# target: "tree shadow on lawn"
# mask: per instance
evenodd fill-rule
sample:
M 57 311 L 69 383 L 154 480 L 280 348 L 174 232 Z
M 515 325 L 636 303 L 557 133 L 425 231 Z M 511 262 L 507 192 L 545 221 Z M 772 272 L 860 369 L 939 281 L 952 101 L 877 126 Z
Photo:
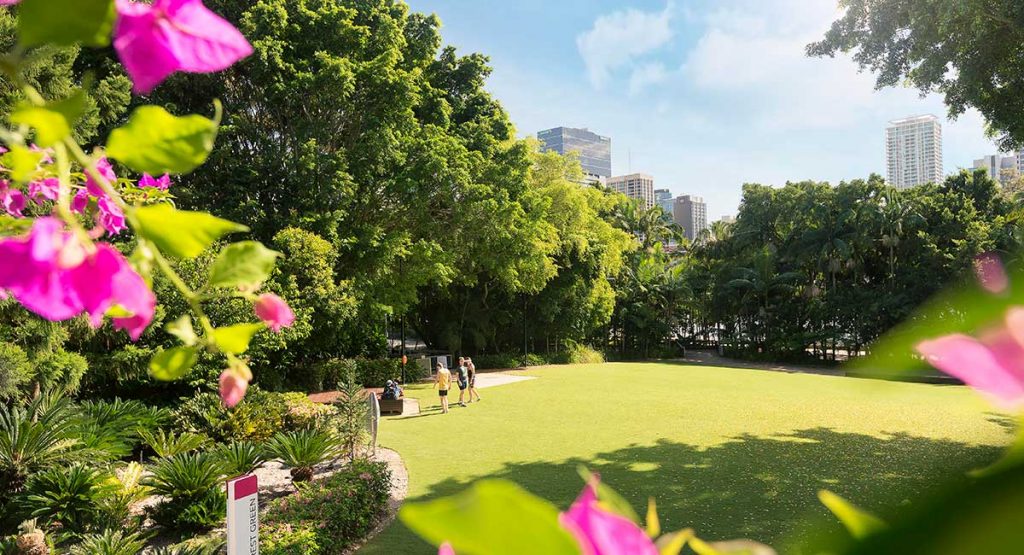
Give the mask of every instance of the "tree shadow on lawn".
M 583 463 L 624 496 L 642 516 L 649 496 L 656 499 L 664 531 L 692 526 L 702 538 L 717 540 L 743 537 L 773 544 L 787 554 L 785 539 L 808 531 L 843 533 L 840 527 L 816 499 L 818 490 L 829 489 L 884 518 L 894 515 L 911 500 L 936 491 L 940 484 L 966 480 L 965 471 L 992 463 L 1002 452 L 1001 448 L 919 437 L 900 432 L 882 437 L 853 433 L 842 433 L 824 427 L 767 437 L 744 435 L 705 450 L 665 440 L 653 445 L 635 445 L 598 455 L 592 459 L 573 458 L 561 463 L 543 461 L 507 464 L 501 471 L 478 477 L 467 467 L 465 477 L 447 479 L 433 485 L 427 494 L 409 501 L 432 499 L 460 492 L 478 478 L 502 478 L 510 480 L 566 509 L 583 487 L 576 468 Z M 426 544 L 407 537 L 412 535 L 399 521 L 385 535 L 390 546 L 401 545 L 406 551 L 431 551 Z

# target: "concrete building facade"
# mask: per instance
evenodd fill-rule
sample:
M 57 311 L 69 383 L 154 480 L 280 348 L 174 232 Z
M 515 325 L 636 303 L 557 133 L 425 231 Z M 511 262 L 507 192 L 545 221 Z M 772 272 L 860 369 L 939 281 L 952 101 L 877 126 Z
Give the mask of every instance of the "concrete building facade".
M 683 195 L 676 198 L 674 204 L 673 217 L 674 221 L 683 231 L 685 236 L 691 241 L 697 239 L 704 230 L 708 228 L 707 210 L 707 206 L 702 197 L 691 195 Z
M 886 151 L 887 179 L 890 184 L 901 189 L 929 183 L 940 183 L 943 179 L 942 129 L 938 117 L 931 115 L 925 115 L 890 121 L 886 131 Z
M 637 199 L 644 208 L 649 209 L 655 205 L 654 184 L 654 178 L 649 175 L 641 173 L 628 174 L 630 175 L 617 176 L 609 178 L 606 185 L 612 190 L 623 194 L 630 198 Z

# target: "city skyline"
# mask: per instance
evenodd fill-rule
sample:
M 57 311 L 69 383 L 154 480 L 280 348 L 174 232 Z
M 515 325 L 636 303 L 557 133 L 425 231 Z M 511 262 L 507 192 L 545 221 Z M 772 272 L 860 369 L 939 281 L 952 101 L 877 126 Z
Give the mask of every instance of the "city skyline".
M 491 2 L 464 3 L 453 0 L 410 0 L 412 9 L 440 15 L 446 41 L 464 54 L 479 52 L 489 56 L 494 71 L 486 86 L 508 111 L 522 138 L 554 126 L 585 128 L 612 138 L 612 175 L 647 172 L 675 195 L 692 194 L 704 197 L 710 214 L 735 214 L 744 181 L 780 186 L 787 181 L 813 180 L 835 182 L 886 174 L 884 129 L 888 121 L 915 114 L 935 113 L 943 127 L 945 174 L 973 166 L 974 159 L 997 150 L 985 135 L 981 115 L 971 110 L 952 123 L 939 96 L 920 98 L 916 89 L 874 89 L 874 76 L 859 71 L 849 58 L 813 59 L 804 56 L 805 45 L 820 38 L 839 13 L 830 1 L 784 0 L 596 1 L 570 0 L 556 4 L 527 0 L 495 10 Z

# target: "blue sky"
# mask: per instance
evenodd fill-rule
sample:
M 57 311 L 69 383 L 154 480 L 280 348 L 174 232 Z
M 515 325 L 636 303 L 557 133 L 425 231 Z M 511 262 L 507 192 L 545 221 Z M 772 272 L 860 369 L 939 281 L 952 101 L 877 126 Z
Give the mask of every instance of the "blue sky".
M 922 97 L 913 89 L 874 90 L 874 79 L 846 58 L 810 59 L 803 55 L 804 45 L 819 38 L 839 13 L 833 0 L 543 0 L 408 0 L 414 10 L 435 13 L 442 19 L 444 40 L 464 53 L 480 52 L 490 56 L 494 71 L 487 88 L 504 104 L 522 137 L 559 125 L 589 128 L 613 139 L 613 173 L 644 172 L 654 175 L 657 187 L 706 197 L 711 220 L 736 211 L 743 182 L 783 185 L 787 180 L 813 179 L 834 182 L 884 172 L 884 129 L 888 120 L 930 112 L 943 118 L 945 170 L 949 173 L 997 150 L 985 136 L 982 118 L 972 110 L 954 122 L 945 121 L 946 111 L 939 96 Z

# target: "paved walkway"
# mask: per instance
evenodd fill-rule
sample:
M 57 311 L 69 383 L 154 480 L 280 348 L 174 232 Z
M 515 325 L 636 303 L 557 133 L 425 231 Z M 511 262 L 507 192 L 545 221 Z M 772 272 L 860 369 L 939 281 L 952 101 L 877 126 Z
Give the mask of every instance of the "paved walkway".
M 535 376 L 527 376 L 514 374 L 503 372 L 477 372 L 476 385 L 477 389 L 482 389 L 504 385 L 535 379 Z

